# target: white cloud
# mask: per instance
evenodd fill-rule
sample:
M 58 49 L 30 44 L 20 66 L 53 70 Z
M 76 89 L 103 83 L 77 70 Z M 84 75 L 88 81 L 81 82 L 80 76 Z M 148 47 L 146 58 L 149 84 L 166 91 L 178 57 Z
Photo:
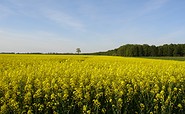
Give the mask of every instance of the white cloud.
M 163 7 L 168 1 L 169 0 L 148 0 L 148 2 L 146 2 L 142 5 L 144 6 L 142 6 L 136 10 L 137 11 L 132 12 L 132 15 L 127 17 L 127 18 L 124 19 L 125 24 L 126 23 L 136 20 L 141 17 L 151 13 L 152 12 L 153 12 Z
M 22 33 L 18 31 L 12 30 L 5 30 L 2 32 L 0 32 L 0 52 L 10 51 L 19 52 L 75 52 L 76 46 L 80 43 L 75 41 L 68 39 L 70 38 L 63 37 L 56 34 L 45 31 L 35 31 L 37 32 L 32 31 L 32 35 L 31 33 Z
M 54 10 L 45 10 L 44 12 L 44 16 L 58 24 L 63 27 L 71 28 L 83 31 L 85 30 L 84 26 L 85 27 L 82 23 L 83 22 L 81 22 L 70 15 L 60 11 Z
M 5 6 L 0 4 L 0 18 L 4 18 L 9 16 L 15 13 L 9 8 Z
M 144 8 L 143 13 L 150 13 L 152 11 L 159 9 L 165 5 L 168 1 L 169 0 L 149 0 L 151 1 L 147 2 Z
M 41 16 L 40 11 L 41 6 L 42 8 L 43 1 L 36 0 L 38 1 L 33 0 L 29 1 L 21 0 L 6 0 L 6 2 L 1 4 L 0 5 L 0 18 L 2 18 L 3 16 L 3 18 L 14 15 L 20 16 L 24 16 L 34 18 L 39 18 L 40 14 Z M 44 2 L 45 4 L 46 2 L 46 1 Z
M 30 1 L 26 2 L 22 0 L 15 0 L 17 1 L 11 0 L 7 0 L 10 5 L 8 7 L 4 4 L 0 5 L 0 18 L 3 18 L 12 15 L 23 15 L 27 17 L 36 18 L 43 18 L 48 19 L 53 22 L 66 29 L 73 29 L 81 31 L 85 31 L 85 26 L 82 21 L 79 20 L 78 17 L 73 16 L 69 14 L 59 10 L 54 10 L 47 6 L 49 4 L 48 1 L 47 1 L 43 3 L 43 1 Z M 34 5 L 29 5 L 32 4 Z

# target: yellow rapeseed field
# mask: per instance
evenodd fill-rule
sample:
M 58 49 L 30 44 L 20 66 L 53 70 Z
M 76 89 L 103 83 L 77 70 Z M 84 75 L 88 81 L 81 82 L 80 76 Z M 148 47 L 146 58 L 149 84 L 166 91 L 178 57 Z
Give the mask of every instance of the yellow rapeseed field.
M 154 60 L 150 59 L 134 58 L 99 56 L 86 56 L 78 55 L 80 56 L 50 55 L 18 55 L 0 55 L 0 114 L 41 114 L 82 114 L 80 113 L 89 114 L 123 114 L 138 114 L 173 114 L 171 113 L 180 114 L 185 114 L 185 62 L 165 60 Z

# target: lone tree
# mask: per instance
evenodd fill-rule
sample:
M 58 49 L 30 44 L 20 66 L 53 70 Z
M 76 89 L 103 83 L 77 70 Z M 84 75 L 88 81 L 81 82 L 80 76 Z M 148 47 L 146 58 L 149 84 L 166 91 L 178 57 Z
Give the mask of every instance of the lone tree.
M 80 48 L 77 48 L 76 51 L 78 54 L 81 52 Z

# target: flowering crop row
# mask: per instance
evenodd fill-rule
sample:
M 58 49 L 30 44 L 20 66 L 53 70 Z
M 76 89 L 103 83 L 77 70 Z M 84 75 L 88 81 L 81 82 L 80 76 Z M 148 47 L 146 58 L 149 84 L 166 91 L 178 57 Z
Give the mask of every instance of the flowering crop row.
M 31 113 L 40 114 L 46 113 L 51 114 L 69 114 L 73 113 L 96 114 L 102 113 L 111 114 L 120 114 L 125 113 L 132 114 L 136 113 L 155 114 L 161 113 L 166 114 L 174 113 L 183 114 L 185 113 L 185 62 L 162 60 L 153 60 L 137 58 L 112 57 L 102 56 L 76 56 L 44 55 L 0 55 L 0 114 L 7 114 L 11 113 L 18 114 L 22 113 L 33 114 Z

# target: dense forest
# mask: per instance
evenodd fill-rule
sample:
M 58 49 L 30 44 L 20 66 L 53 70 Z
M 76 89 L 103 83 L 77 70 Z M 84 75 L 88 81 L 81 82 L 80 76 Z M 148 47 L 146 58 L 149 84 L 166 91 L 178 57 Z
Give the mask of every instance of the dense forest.
M 147 56 L 185 56 L 185 44 L 165 44 L 161 46 L 150 45 L 146 44 L 141 45 L 137 44 L 128 44 L 124 45 L 116 49 L 107 51 L 105 52 L 98 52 L 93 54 L 100 55 L 107 55 L 124 56 L 132 57 Z

